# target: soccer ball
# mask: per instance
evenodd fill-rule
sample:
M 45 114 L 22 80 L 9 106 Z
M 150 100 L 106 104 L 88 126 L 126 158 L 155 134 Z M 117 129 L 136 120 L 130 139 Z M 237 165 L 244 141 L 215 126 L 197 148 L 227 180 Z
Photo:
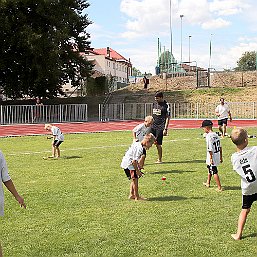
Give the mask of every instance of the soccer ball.
M 206 138 L 207 133 L 203 133 L 203 138 Z

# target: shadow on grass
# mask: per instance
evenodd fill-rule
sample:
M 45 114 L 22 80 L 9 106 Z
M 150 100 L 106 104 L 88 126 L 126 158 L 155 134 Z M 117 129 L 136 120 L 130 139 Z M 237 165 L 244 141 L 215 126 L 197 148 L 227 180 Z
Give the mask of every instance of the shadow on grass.
M 161 164 L 153 163 L 147 163 L 145 166 L 157 165 L 160 166 L 164 164 L 172 164 L 187 163 L 206 163 L 206 161 L 204 160 L 185 160 L 181 161 L 174 161 L 166 162 L 164 160 Z
M 162 197 L 158 197 L 148 198 L 148 201 L 174 201 L 187 200 L 188 198 L 181 196 L 164 196 Z
M 252 238 L 257 237 L 257 233 L 251 233 L 251 234 L 244 236 L 242 236 L 242 239 L 248 238 Z
M 235 190 L 241 190 L 241 187 L 239 186 L 225 186 L 223 187 L 224 189 L 225 190 L 227 191 L 232 190 L 230 191 Z
M 155 175 L 164 174 L 174 174 L 187 173 L 196 172 L 194 171 L 177 170 L 170 170 L 168 171 L 164 171 L 150 172 L 145 173 L 148 174 Z
M 60 158 L 64 159 L 74 159 L 83 158 L 80 156 L 65 156 Z

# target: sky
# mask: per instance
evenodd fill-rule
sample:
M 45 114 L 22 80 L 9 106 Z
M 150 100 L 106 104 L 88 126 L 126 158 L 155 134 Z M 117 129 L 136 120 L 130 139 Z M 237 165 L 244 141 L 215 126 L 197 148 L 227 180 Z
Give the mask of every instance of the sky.
M 178 62 L 187 62 L 190 60 L 191 64 L 199 67 L 206 68 L 210 67 L 216 70 L 232 69 L 236 67 L 238 59 L 247 51 L 257 51 L 257 3 L 253 0 L 137 0 L 88 0 L 89 6 L 86 10 L 88 17 L 93 23 L 87 27 L 87 31 L 90 35 L 91 47 L 96 48 L 104 48 L 109 46 L 127 59 L 130 59 L 132 65 L 143 73 L 148 72 L 155 73 L 155 68 L 157 64 L 158 54 L 158 37 L 162 51 L 172 49 L 172 53 Z

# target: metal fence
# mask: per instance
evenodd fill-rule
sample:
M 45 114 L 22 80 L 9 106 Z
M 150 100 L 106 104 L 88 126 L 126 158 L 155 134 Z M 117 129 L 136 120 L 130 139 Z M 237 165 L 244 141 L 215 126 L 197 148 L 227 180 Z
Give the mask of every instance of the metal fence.
M 0 108 L 0 121 L 1 125 L 10 124 L 14 124 L 37 123 L 49 123 L 72 122 L 77 122 L 82 121 L 80 122 L 88 121 L 87 104 L 69 104 L 65 105 L 34 105 L 36 106 L 28 105 L 5 105 L 7 106 L 1 105 Z
M 144 117 L 148 115 L 152 115 L 152 103 L 125 103 L 121 104 L 99 104 L 99 121 L 114 120 L 123 120 L 144 119 Z M 214 103 L 199 103 L 180 102 L 176 103 L 170 103 L 171 119 L 207 119 L 205 118 L 214 119 L 218 117 L 215 114 L 215 109 L 218 104 Z M 233 119 L 256 119 L 257 115 L 257 102 L 230 102 L 229 107 L 231 111 Z

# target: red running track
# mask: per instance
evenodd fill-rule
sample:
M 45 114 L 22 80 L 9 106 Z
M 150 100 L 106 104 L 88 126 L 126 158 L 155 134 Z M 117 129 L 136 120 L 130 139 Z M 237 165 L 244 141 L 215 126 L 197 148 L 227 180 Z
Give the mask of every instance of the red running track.
M 119 131 L 132 130 L 135 126 L 144 121 L 136 120 L 130 121 L 120 121 L 98 122 L 89 122 L 63 123 L 55 124 L 61 129 L 64 134 L 69 133 L 83 133 L 98 132 Z M 0 125 L 0 137 L 15 136 L 35 135 L 39 135 L 50 134 L 44 130 L 44 124 L 20 124 L 18 125 Z M 194 128 L 200 128 L 202 120 L 170 120 L 169 128 L 177 129 Z M 233 126 L 242 127 L 257 127 L 257 120 L 234 120 L 233 122 L 229 122 L 228 127 L 235 127 Z M 214 121 L 214 127 L 217 127 L 217 121 Z

